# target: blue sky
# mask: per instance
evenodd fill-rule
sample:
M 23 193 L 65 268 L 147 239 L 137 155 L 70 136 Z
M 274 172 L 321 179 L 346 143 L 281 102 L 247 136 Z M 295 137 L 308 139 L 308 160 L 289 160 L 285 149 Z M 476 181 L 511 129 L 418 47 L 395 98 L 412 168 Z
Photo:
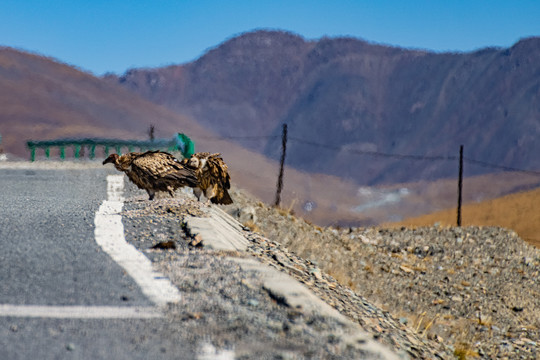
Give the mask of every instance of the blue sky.
M 208 49 L 237 34 L 261 28 L 287 30 L 309 39 L 316 39 L 322 36 L 351 36 L 377 43 L 439 51 L 468 51 L 489 46 L 507 47 L 524 37 L 540 35 L 540 0 L 422 0 L 373 0 L 283 1 L 231 0 L 227 1 L 209 0 L 147 0 L 116 1 L 112 0 L 0 0 L 0 45 L 13 47 L 49 56 L 98 75 L 108 72 L 122 73 L 131 67 L 155 67 L 188 62 L 198 58 Z

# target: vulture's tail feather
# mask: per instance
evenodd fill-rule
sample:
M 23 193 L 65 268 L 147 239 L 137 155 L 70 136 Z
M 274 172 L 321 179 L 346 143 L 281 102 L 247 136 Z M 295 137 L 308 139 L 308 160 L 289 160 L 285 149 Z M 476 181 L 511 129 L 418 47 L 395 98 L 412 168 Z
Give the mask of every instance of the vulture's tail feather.
M 227 205 L 232 204 L 233 202 L 232 197 L 231 199 L 230 195 L 226 189 L 223 189 L 223 193 L 222 191 L 218 196 L 214 196 L 214 197 L 210 199 L 212 203 L 216 204 Z

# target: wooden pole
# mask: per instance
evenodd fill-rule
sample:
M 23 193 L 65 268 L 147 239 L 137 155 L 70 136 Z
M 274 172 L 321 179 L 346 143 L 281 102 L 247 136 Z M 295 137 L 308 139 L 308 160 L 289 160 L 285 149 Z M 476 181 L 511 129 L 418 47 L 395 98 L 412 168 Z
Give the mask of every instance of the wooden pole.
M 149 139 L 152 143 L 154 141 L 155 137 L 155 126 L 152 124 L 151 124 L 148 130 Z
M 457 216 L 457 226 L 460 227 L 462 223 L 462 215 L 461 211 L 462 203 L 462 196 L 463 174 L 463 145 L 460 146 L 459 167 L 458 188 L 458 195 Z
M 287 124 L 283 124 L 282 137 L 282 152 L 280 160 L 280 169 L 278 179 L 276 192 L 276 196 L 274 206 L 278 207 L 280 205 L 282 186 L 283 188 L 283 171 L 285 158 L 286 154 L 287 134 Z

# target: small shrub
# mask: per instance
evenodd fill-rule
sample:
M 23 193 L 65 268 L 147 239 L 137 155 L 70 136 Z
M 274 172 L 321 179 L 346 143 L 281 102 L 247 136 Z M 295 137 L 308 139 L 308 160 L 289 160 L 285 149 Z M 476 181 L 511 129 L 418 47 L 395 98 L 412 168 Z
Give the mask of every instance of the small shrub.
M 261 230 L 257 224 L 255 224 L 251 219 L 243 224 L 245 227 L 250 229 L 250 231 L 260 233 L 262 233 Z

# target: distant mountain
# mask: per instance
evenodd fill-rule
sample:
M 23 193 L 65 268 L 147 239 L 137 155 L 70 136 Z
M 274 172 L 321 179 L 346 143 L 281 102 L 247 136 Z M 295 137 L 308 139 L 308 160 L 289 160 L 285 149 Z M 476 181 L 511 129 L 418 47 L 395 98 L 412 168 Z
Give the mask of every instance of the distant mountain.
M 467 53 L 437 53 L 378 45 L 352 38 L 325 38 L 315 41 L 308 41 L 293 34 L 277 31 L 256 31 L 235 37 L 210 50 L 199 59 L 191 63 L 154 69 L 131 69 L 121 76 L 107 75 L 107 80 L 121 85 L 153 102 L 194 118 L 200 124 L 223 136 L 234 137 L 244 146 L 258 151 L 275 159 L 279 158 L 281 124 L 288 123 L 289 129 L 287 164 L 305 171 L 335 174 L 365 185 L 434 179 L 456 176 L 459 145 L 464 144 L 466 158 L 513 168 L 540 170 L 540 38 L 523 39 L 508 49 L 489 48 Z M 466 165 L 466 175 L 498 171 L 488 166 L 470 161 Z M 424 156 L 422 160 L 386 154 Z M 241 136 L 272 136 L 268 138 L 246 139 Z

